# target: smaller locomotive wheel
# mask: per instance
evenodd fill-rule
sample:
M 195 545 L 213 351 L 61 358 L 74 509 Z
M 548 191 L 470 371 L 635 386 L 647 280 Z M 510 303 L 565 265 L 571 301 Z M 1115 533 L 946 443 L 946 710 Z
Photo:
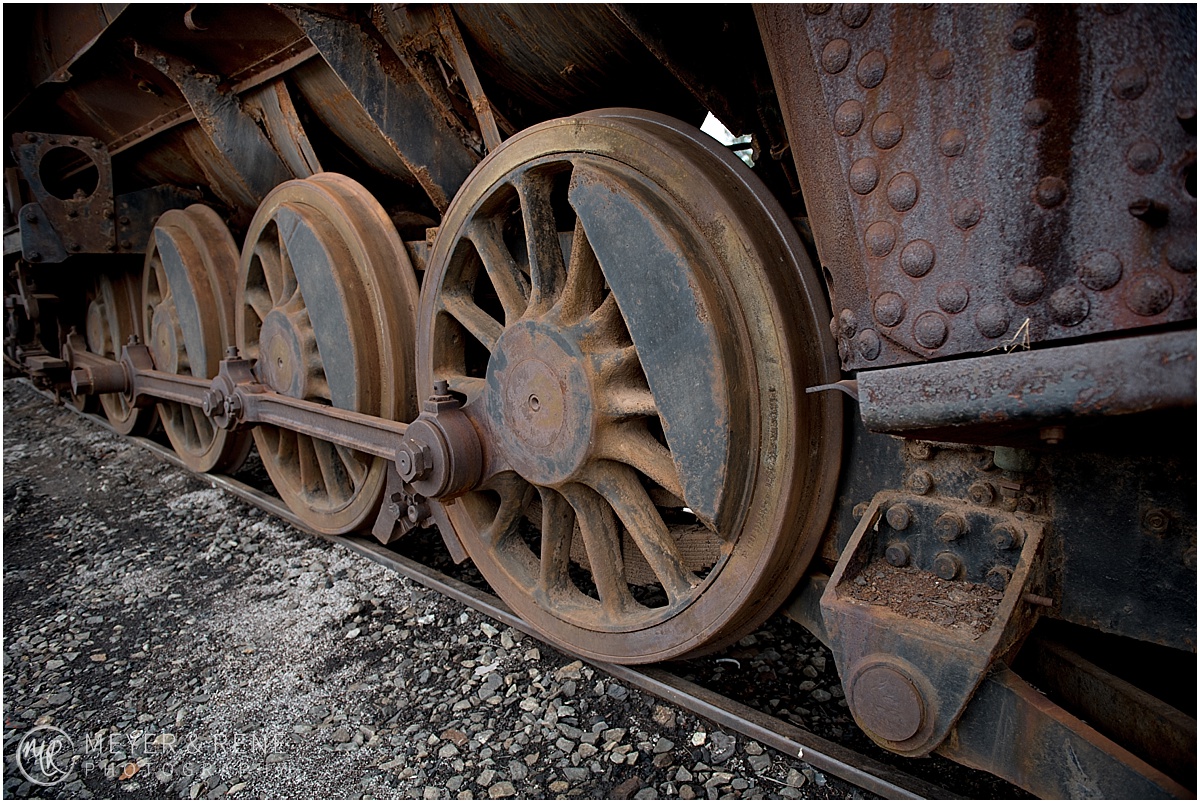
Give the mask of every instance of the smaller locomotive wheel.
M 413 268 L 395 228 L 378 202 L 360 185 L 345 176 L 325 173 L 281 184 L 264 199 L 252 221 L 240 261 L 237 292 L 237 343 L 244 357 L 255 360 L 257 379 L 281 394 L 395 420 L 412 421 L 417 409 L 413 362 L 415 312 L 419 294 Z M 358 529 L 377 512 L 385 485 L 388 461 L 275 427 L 260 426 L 253 429 L 256 446 L 277 491 L 293 512 L 318 531 L 336 535 Z
M 840 457 L 840 401 L 804 395 L 806 385 L 829 381 L 837 372 L 823 292 L 789 219 L 744 165 L 692 127 L 646 111 L 610 110 L 542 123 L 509 139 L 482 162 L 459 192 L 443 219 L 426 273 L 418 332 L 418 368 L 422 386 L 445 379 L 480 435 L 483 457 L 482 481 L 451 504 L 435 501 L 487 581 L 525 620 L 577 653 L 605 661 L 643 663 L 693 655 L 729 644 L 765 619 L 789 593 L 816 549 L 832 503 Z
M 122 348 L 132 335 L 139 335 L 141 329 L 138 320 L 138 282 L 133 276 L 124 274 L 109 275 L 103 274 L 98 277 L 94 295 L 88 306 L 86 316 L 86 340 L 89 351 L 113 360 L 120 360 Z M 100 396 L 100 403 L 111 425 L 121 434 L 147 434 L 157 421 L 155 408 L 134 408 L 122 394 L 105 394 Z
M 239 254 L 232 235 L 216 213 L 204 205 L 194 205 L 184 210 L 171 210 L 163 214 L 155 225 L 146 257 L 142 285 L 142 310 L 143 339 L 151 350 L 157 370 L 210 379 L 216 376 L 225 347 L 234 343 L 234 290 Z M 194 472 L 232 472 L 245 460 L 251 441 L 249 434 L 217 428 L 199 408 L 174 402 L 158 404 L 160 420 L 177 455 Z

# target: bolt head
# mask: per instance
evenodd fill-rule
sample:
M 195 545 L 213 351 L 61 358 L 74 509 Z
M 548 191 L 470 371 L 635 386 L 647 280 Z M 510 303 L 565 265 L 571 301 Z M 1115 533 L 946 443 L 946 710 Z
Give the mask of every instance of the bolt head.
M 36 262 L 41 261 L 43 255 L 36 251 L 32 251 L 27 254 L 27 259 L 32 262 Z
M 38 217 L 34 209 L 29 209 L 24 212 L 24 218 L 26 222 L 33 223 L 37 222 Z
M 890 565 L 897 567 L 901 567 L 906 566 L 909 562 L 911 557 L 911 553 L 907 545 L 903 543 L 897 542 L 888 545 L 885 551 L 885 558 Z
M 902 504 L 898 504 L 890 506 L 885 515 L 888 524 L 893 530 L 902 531 L 906 529 L 910 526 L 913 514 L 909 506 Z
M 1023 542 L 1023 538 L 1020 532 L 1014 526 L 1007 524 L 999 524 L 992 531 L 992 538 L 996 548 L 1002 550 L 1010 550 L 1019 548 Z
M 950 552 L 943 552 L 938 554 L 935 558 L 933 566 L 934 573 L 940 578 L 947 581 L 951 581 L 957 578 L 961 573 L 963 568 L 961 559 L 956 555 Z
M 985 579 L 988 586 L 998 591 L 1003 591 L 1007 586 L 1012 577 L 1012 573 L 1011 569 L 1005 566 L 996 566 L 989 571 Z
M 852 515 L 855 520 L 861 520 L 869 506 L 869 504 L 865 502 L 860 502 L 853 507 L 852 511 Z
M 933 487 L 933 478 L 929 472 L 922 470 L 916 470 L 908 477 L 907 484 L 909 490 L 916 494 L 923 495 L 929 493 Z
M 951 512 L 947 512 L 938 517 L 935 521 L 934 528 L 939 537 L 944 541 L 952 541 L 960 538 L 967 532 L 967 525 L 964 519 L 959 514 Z
M 971 485 L 968 489 L 968 496 L 974 504 L 982 506 L 987 506 L 992 504 L 995 499 L 995 490 L 990 483 L 983 482 L 979 482 Z

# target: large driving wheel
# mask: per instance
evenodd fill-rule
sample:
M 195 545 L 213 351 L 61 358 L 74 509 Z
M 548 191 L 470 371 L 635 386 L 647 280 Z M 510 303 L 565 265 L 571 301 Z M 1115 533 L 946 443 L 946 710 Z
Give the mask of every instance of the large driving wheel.
M 102 274 L 97 278 L 94 294 L 88 305 L 85 324 L 87 347 L 90 352 L 115 360 L 120 360 L 122 347 L 127 343 L 131 335 L 140 335 L 141 329 L 138 317 L 139 282 L 132 275 L 122 274 Z M 139 408 L 131 406 L 123 395 L 114 393 L 100 395 L 100 403 L 111 425 L 121 434 L 147 434 L 157 421 L 154 408 Z
M 422 388 L 445 378 L 480 434 L 484 453 L 483 482 L 441 509 L 486 579 L 528 622 L 577 653 L 607 661 L 639 663 L 697 654 L 730 643 L 761 622 L 790 592 L 815 550 L 829 513 L 839 469 L 841 402 L 827 395 L 805 396 L 804 387 L 836 378 L 836 356 L 825 328 L 829 315 L 819 281 L 789 221 L 757 179 L 737 159 L 692 127 L 651 113 L 612 110 L 547 122 L 511 138 L 477 167 L 448 209 L 429 261 L 418 328 L 418 369 Z
M 146 258 L 142 286 L 142 309 L 143 337 L 151 351 L 157 370 L 206 378 L 216 377 L 225 348 L 234 342 L 234 298 L 239 252 L 230 232 L 213 209 L 196 204 L 184 210 L 171 210 L 160 216 L 153 231 Z M 159 417 L 176 454 L 192 471 L 235 471 L 249 453 L 250 437 L 246 432 L 232 432 L 216 427 L 200 408 L 175 402 L 159 403 Z
M 237 298 L 237 341 L 244 357 L 255 360 L 257 379 L 280 393 L 345 409 L 407 422 L 416 417 L 416 399 L 413 364 L 414 318 L 419 293 L 411 263 L 395 229 L 382 208 L 364 188 L 344 176 L 326 173 L 280 185 L 263 200 L 251 224 L 240 262 Z M 275 488 L 291 510 L 317 531 L 336 535 L 359 528 L 378 511 L 386 479 L 387 461 L 269 425 L 254 428 L 254 441 Z

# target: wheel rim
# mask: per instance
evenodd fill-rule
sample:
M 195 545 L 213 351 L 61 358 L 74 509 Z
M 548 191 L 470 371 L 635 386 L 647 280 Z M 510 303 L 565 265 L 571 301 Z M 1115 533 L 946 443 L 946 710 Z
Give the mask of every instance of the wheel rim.
M 692 654 L 727 644 L 764 619 L 789 591 L 815 549 L 830 509 L 839 460 L 840 405 L 804 397 L 803 388 L 836 374 L 836 359 L 822 322 L 829 320 L 818 281 L 785 217 L 752 175 L 691 127 L 650 113 L 616 110 L 545 123 L 514 137 L 479 166 L 446 213 L 430 262 L 419 321 L 418 363 L 422 385 L 445 378 L 482 436 L 485 468 L 482 485 L 441 509 L 488 581 L 526 619 L 572 650 L 603 660 L 645 662 Z
M 85 325 L 88 350 L 112 360 L 120 360 L 122 347 L 127 343 L 130 336 L 139 334 L 141 330 L 138 324 L 137 280 L 130 275 L 102 275 L 97 278 L 94 296 L 88 306 Z M 145 434 L 153 428 L 156 418 L 153 408 L 133 408 L 122 394 L 100 395 L 100 403 L 111 425 L 122 434 Z
M 254 360 L 257 379 L 280 393 L 405 422 L 415 417 L 416 402 L 411 351 L 418 290 L 411 264 L 394 227 L 380 206 L 361 186 L 346 177 L 328 173 L 281 184 L 264 200 L 252 221 L 239 266 L 237 340 L 244 357 Z M 337 534 L 357 529 L 376 513 L 386 480 L 387 461 L 274 427 L 260 426 L 254 429 L 254 441 L 277 491 L 293 511 L 315 530 Z
M 151 351 L 157 370 L 206 378 L 216 377 L 225 346 L 233 343 L 234 284 L 239 255 L 231 233 L 213 210 L 199 204 L 183 210 L 170 210 L 159 217 L 150 240 L 143 273 L 141 313 L 144 339 Z M 175 452 L 192 471 L 235 471 L 248 454 L 250 438 L 246 433 L 235 433 L 215 427 L 198 407 L 172 402 L 158 404 L 158 414 Z

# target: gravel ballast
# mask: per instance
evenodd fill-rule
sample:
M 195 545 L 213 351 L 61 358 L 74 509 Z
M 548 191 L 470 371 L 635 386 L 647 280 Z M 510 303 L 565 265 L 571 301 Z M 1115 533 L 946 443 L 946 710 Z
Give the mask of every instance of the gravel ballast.
M 602 673 L 343 548 L 291 528 L 49 401 L 21 382 L 4 382 L 4 791 L 8 797 L 172 797 L 197 799 L 283 797 L 483 799 L 583 797 L 643 799 L 852 798 L 864 793 L 809 766 L 625 686 Z M 70 738 L 71 749 L 55 760 L 70 773 L 52 786 L 35 786 L 21 774 L 15 755 L 24 736 L 40 725 L 56 726 Z

